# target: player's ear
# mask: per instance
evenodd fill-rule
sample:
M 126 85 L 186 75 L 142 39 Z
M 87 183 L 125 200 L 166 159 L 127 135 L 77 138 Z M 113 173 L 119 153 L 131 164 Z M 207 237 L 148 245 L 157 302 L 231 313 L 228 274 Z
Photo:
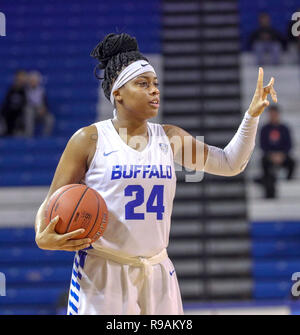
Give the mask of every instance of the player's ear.
M 113 92 L 115 93 L 113 93 L 115 101 L 119 102 L 120 104 L 122 101 L 122 97 L 120 93 L 119 89 L 115 91 Z

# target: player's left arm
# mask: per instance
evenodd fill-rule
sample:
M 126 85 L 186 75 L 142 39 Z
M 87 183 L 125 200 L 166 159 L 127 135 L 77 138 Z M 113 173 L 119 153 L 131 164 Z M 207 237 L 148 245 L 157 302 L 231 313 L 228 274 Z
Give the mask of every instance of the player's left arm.
M 270 94 L 274 102 L 277 103 L 277 95 L 274 87 L 274 78 L 272 77 L 268 85 L 263 88 L 263 69 L 259 67 L 259 72 L 256 89 L 251 103 L 236 133 L 232 139 L 224 149 L 211 146 L 199 140 L 181 128 L 173 125 L 163 125 L 165 132 L 169 139 L 172 149 L 174 157 L 174 161 L 180 165 L 192 170 L 201 171 L 217 175 L 226 176 L 233 176 L 239 174 L 245 169 L 253 151 L 255 144 L 255 139 L 260 115 L 269 104 L 267 97 Z

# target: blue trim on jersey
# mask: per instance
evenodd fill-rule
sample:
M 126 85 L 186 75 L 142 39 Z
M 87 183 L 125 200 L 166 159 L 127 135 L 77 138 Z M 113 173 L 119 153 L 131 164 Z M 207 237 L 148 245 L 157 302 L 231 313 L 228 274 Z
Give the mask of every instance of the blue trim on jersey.
M 79 255 L 79 263 L 81 268 L 83 269 L 84 267 L 84 265 L 87 254 L 85 251 L 80 250 L 78 253 Z
M 75 259 L 74 261 L 76 268 L 78 268 L 79 264 L 76 258 Z
M 73 273 L 76 279 L 78 276 L 78 272 L 76 272 L 76 271 L 73 267 Z
M 82 270 L 84 267 L 87 254 L 87 252 L 81 250 L 75 255 L 74 262 L 74 263 L 72 271 L 72 276 L 74 276 L 71 280 L 70 288 L 69 293 L 69 300 L 68 305 L 70 310 L 70 307 L 77 315 L 78 313 L 80 295 L 74 291 L 76 288 L 79 293 L 80 289 L 80 285 L 79 281 L 82 279 L 82 275 L 79 268 L 79 266 Z M 69 309 L 68 311 L 68 315 L 73 315 Z
M 82 250 L 82 251 L 87 250 L 94 249 L 92 245 L 89 245 L 91 246 L 83 249 Z
M 71 285 L 75 287 L 79 292 L 80 290 L 80 284 L 76 282 L 72 279 L 71 281 Z
M 79 302 L 79 297 L 74 291 L 70 290 L 70 295 L 75 298 L 76 301 Z
M 77 313 L 78 313 L 78 309 L 70 300 L 69 302 L 69 306 Z

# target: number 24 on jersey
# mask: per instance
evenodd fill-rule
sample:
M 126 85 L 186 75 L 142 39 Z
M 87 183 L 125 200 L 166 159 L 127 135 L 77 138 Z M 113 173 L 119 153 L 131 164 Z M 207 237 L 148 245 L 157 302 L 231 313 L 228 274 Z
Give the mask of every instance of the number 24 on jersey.
M 144 188 L 140 185 L 128 185 L 124 190 L 125 196 L 132 196 L 136 191 L 136 198 L 128 202 L 125 206 L 125 219 L 130 220 L 143 220 L 145 217 L 144 213 L 135 213 L 135 208 L 142 205 L 145 201 L 144 192 Z M 147 201 L 146 206 L 146 213 L 156 213 L 156 220 L 163 220 L 164 207 L 163 202 L 164 189 L 164 185 L 154 185 Z M 156 204 L 154 203 L 156 199 Z

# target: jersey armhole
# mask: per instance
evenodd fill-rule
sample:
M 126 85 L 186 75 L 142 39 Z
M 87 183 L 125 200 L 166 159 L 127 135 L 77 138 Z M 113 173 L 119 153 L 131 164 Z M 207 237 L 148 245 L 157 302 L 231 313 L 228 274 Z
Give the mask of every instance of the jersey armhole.
M 170 148 L 172 158 L 173 162 L 174 163 L 175 163 L 174 159 L 174 155 L 171 145 L 169 138 L 166 133 L 164 129 L 163 125 L 160 124 L 159 126 L 160 126 L 164 135 L 165 136 Z

